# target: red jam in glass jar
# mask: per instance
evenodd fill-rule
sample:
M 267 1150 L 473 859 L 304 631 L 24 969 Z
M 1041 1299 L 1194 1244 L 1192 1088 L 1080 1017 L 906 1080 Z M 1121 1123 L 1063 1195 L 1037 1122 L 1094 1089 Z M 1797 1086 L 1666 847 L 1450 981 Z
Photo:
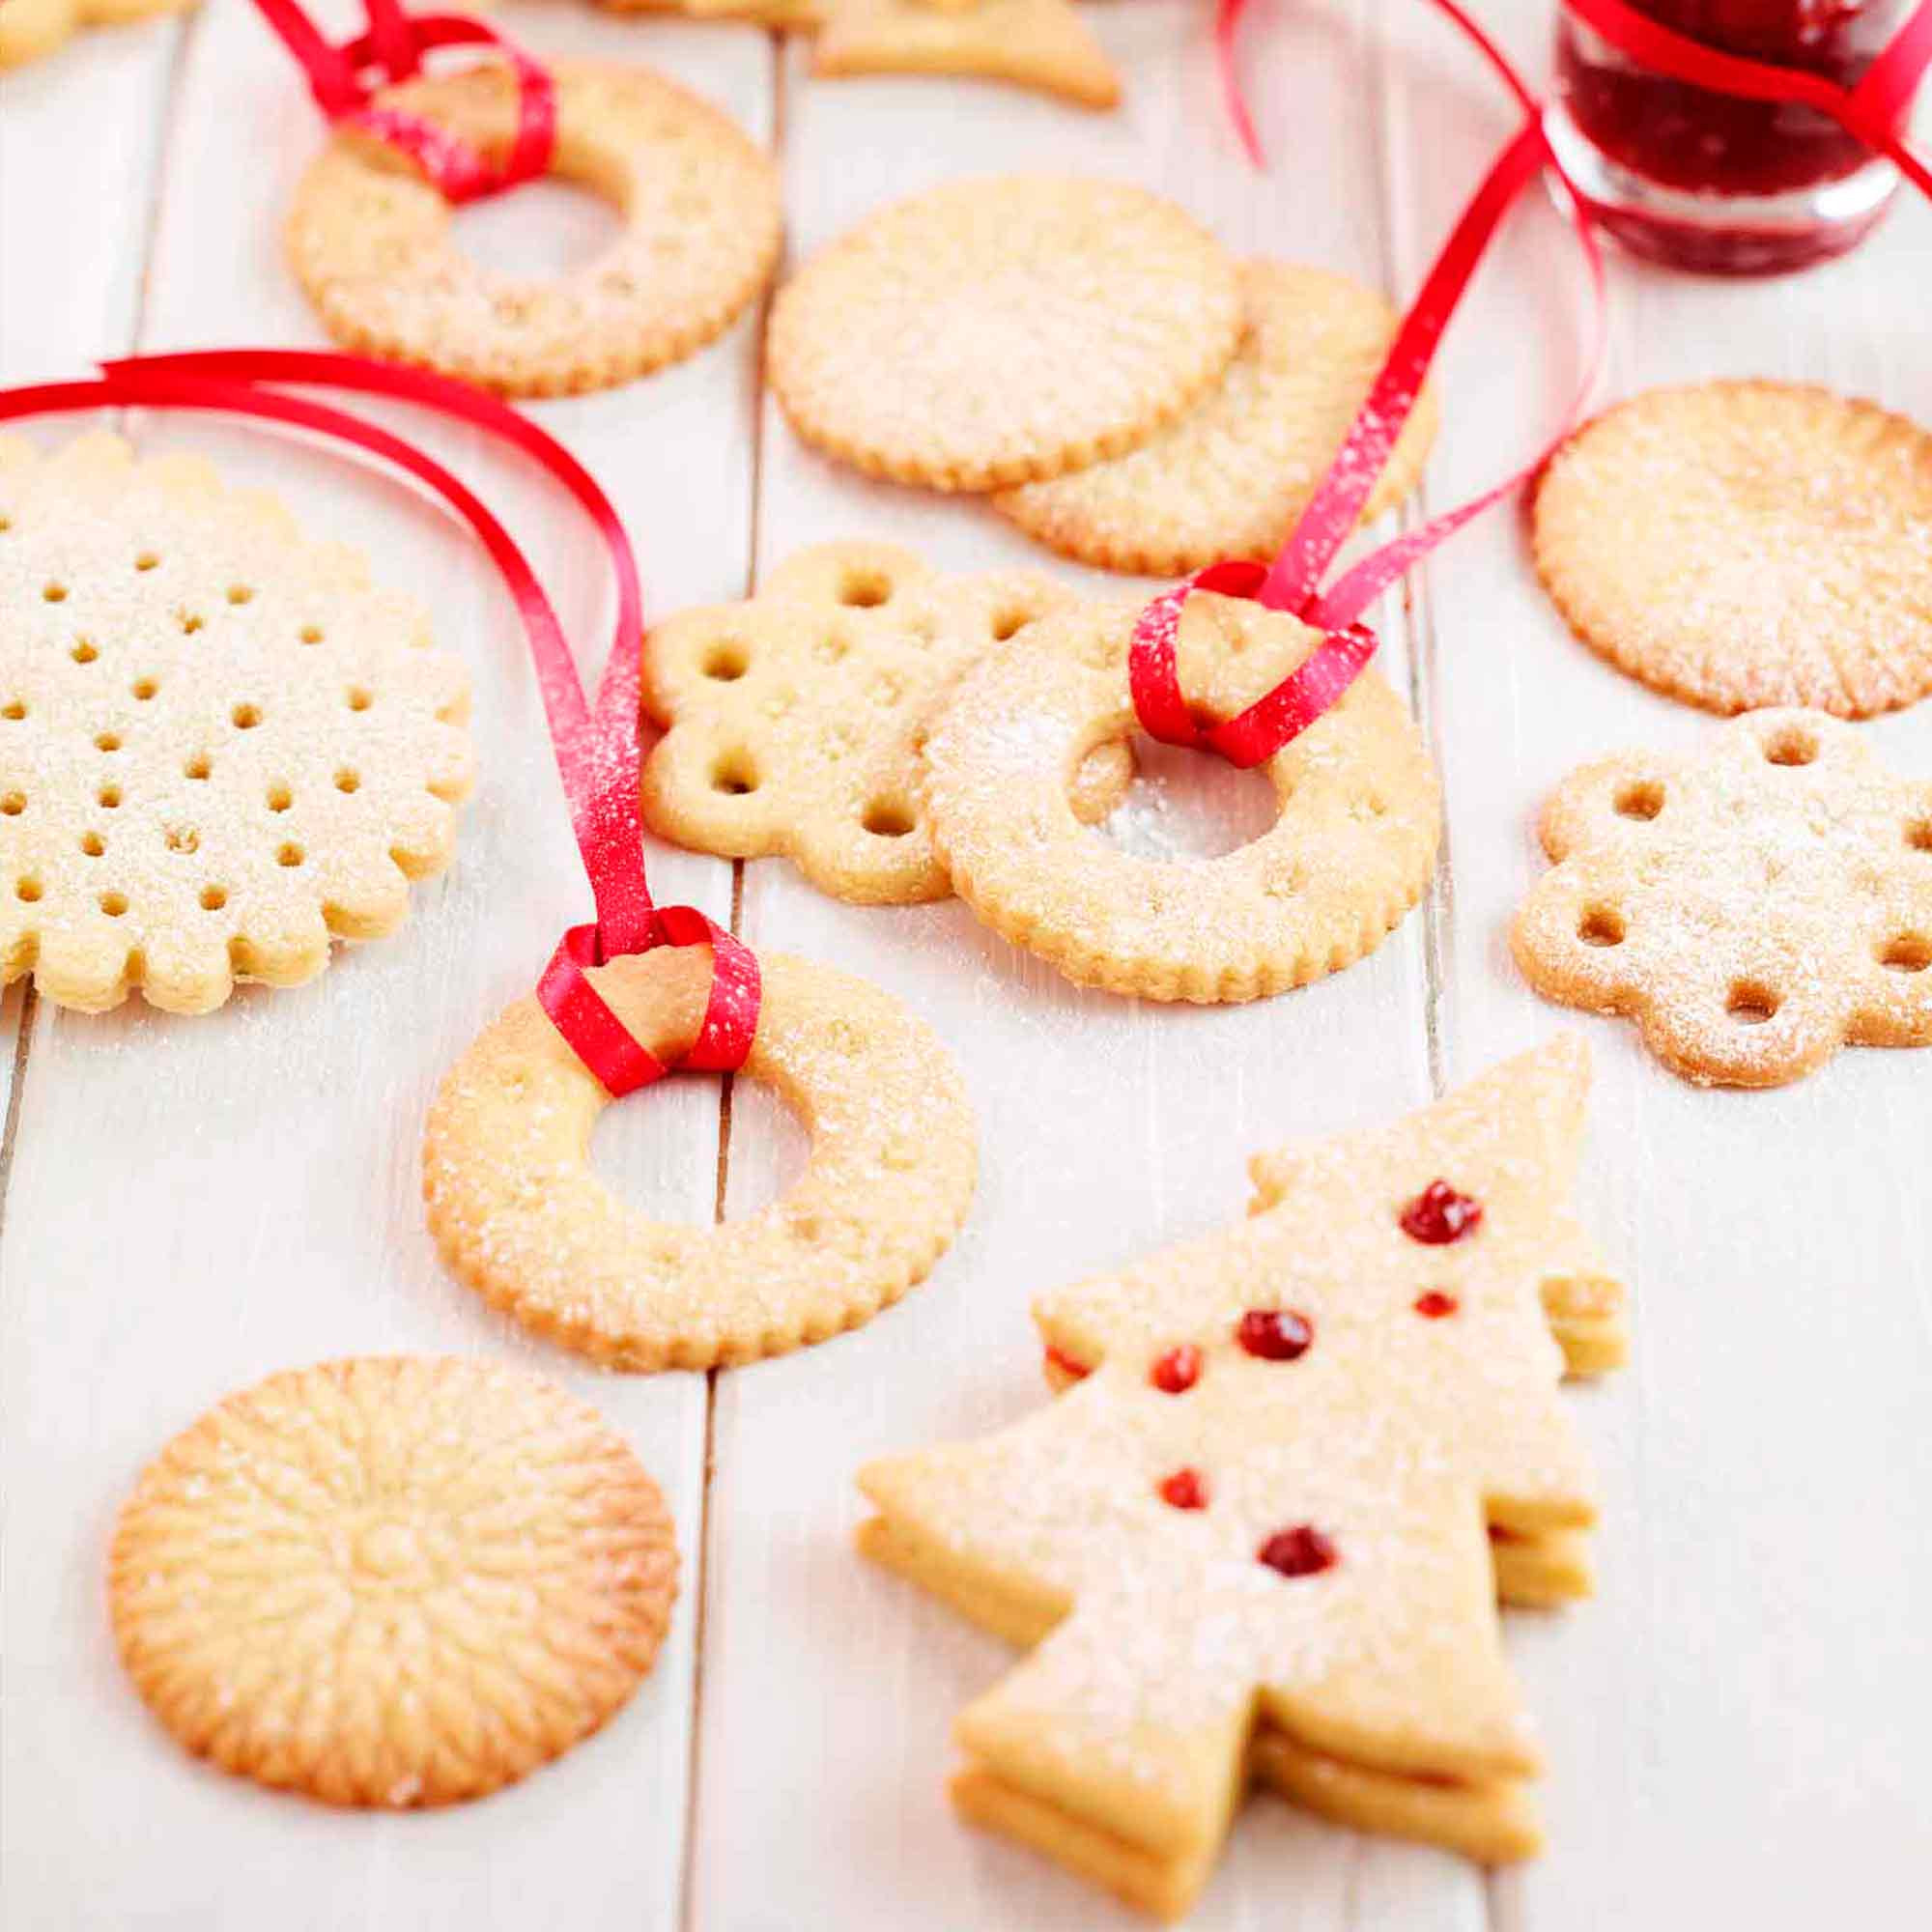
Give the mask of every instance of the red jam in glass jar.
M 1610 45 L 1558 1 L 1556 94 L 1548 121 L 1551 143 L 1568 175 L 1610 233 L 1634 252 L 1694 270 L 1739 274 L 1777 272 L 1843 254 L 1873 228 L 1897 186 L 1897 172 L 1825 114 L 1804 105 L 1740 99 L 1658 74 Z M 1808 71 L 1848 88 L 1855 84 L 1912 11 L 1916 0 L 1629 0 L 1636 11 L 1712 48 L 1773 65 Z

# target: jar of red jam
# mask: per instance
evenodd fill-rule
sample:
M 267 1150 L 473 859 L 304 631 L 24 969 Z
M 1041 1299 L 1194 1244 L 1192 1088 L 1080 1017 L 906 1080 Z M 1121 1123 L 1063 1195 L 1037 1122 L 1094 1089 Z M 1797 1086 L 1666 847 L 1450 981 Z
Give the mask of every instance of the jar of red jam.
M 1612 47 L 1558 0 L 1556 90 L 1549 115 L 1550 143 L 1561 164 L 1609 232 L 1635 253 L 1690 270 L 1729 274 L 1776 273 L 1844 253 L 1872 230 L 1897 188 L 1897 170 L 1826 115 L 1805 105 L 1750 100 L 1719 94 L 1653 71 Z M 1631 6 L 1668 28 L 1716 49 L 1776 66 L 1807 70 L 1846 87 L 1855 84 L 1912 11 L 1917 0 L 1630 0 Z

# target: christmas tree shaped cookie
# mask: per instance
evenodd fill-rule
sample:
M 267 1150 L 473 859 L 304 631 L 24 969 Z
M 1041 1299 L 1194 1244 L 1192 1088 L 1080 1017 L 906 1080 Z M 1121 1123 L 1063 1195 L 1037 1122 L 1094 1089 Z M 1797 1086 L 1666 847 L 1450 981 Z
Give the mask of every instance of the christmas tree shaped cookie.
M 1558 1557 L 1594 1517 L 1586 1462 L 1557 1389 L 1567 1365 L 1591 1372 L 1621 1355 L 1621 1300 L 1568 1207 L 1588 1076 L 1582 1046 L 1568 1038 L 1512 1062 L 1408 1122 L 1258 1160 L 1258 1209 L 1241 1225 L 1043 1298 L 1036 1313 L 1066 1392 L 1040 1412 L 991 1437 L 876 1463 L 860 1479 L 878 1511 L 861 1546 L 1032 1654 L 958 1722 L 969 1764 L 953 1784 L 958 1808 L 1165 1917 L 1184 1912 L 1205 1882 L 1251 1775 L 1344 1823 L 1439 1841 L 1489 1861 L 1527 1856 L 1540 1835 L 1526 1788 L 1540 1756 L 1500 1649 L 1492 1527 Z

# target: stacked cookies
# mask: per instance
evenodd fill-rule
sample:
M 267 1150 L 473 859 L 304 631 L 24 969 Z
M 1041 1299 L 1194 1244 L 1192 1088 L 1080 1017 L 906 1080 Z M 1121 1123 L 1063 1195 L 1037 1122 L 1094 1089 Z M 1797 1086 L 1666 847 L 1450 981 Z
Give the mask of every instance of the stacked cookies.
M 1175 574 L 1232 557 L 1268 557 L 1281 544 L 1352 422 L 1395 330 L 1396 313 L 1381 298 L 1336 273 L 1269 262 L 1239 263 L 1178 206 L 1137 187 L 1072 177 L 1019 175 L 957 182 L 880 211 L 811 259 L 777 298 L 770 331 L 769 379 L 789 421 L 806 441 L 873 475 L 939 491 L 984 493 L 998 511 L 1053 549 L 1094 565 L 1128 571 Z M 1368 510 L 1377 515 L 1414 486 L 1435 429 L 1435 408 L 1427 397 L 1400 440 Z

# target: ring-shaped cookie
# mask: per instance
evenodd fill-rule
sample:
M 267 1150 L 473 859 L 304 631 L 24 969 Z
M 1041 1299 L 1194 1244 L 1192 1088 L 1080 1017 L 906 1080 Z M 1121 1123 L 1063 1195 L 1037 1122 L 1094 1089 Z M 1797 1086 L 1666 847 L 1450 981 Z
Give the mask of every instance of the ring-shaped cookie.
M 615 385 L 689 355 L 720 335 L 762 288 L 775 269 L 782 232 L 780 188 L 772 162 L 728 117 L 681 88 L 643 68 L 556 62 L 557 138 L 549 172 L 596 192 L 616 206 L 624 226 L 615 241 L 585 266 L 553 280 L 499 274 L 474 264 L 456 243 L 448 202 L 397 153 L 351 130 L 340 130 L 301 180 L 286 234 L 291 265 L 331 334 L 354 351 L 436 369 L 510 395 L 560 394 Z M 497 156 L 508 149 L 517 120 L 517 84 L 504 67 L 488 65 L 385 91 L 379 104 L 423 117 Z
M 744 1219 L 705 1228 L 658 1222 L 614 1195 L 588 1163 L 590 1133 L 610 1095 L 575 1056 L 533 998 L 517 1001 L 473 1043 L 443 1081 L 429 1117 L 423 1156 L 429 1224 L 450 1266 L 487 1300 L 528 1327 L 610 1366 L 643 1371 L 744 1362 L 819 1341 L 864 1322 L 923 1278 L 962 1223 L 974 1185 L 977 1145 L 962 1082 L 938 1037 L 886 992 L 835 969 L 781 954 L 760 955 L 762 1004 L 745 1076 L 772 1087 L 801 1117 L 812 1139 L 808 1171 L 780 1200 Z M 696 1037 L 712 974 L 709 948 L 661 949 L 591 970 L 587 978 L 638 1039 L 663 1059 L 676 1058 Z
M 1263 837 L 1220 858 L 1167 864 L 1120 851 L 1081 826 L 1068 804 L 1067 781 L 1095 746 L 1135 729 L 1126 663 L 1138 604 L 1105 602 L 1050 614 L 1029 630 L 1026 640 L 969 672 L 926 741 L 926 803 L 934 836 L 957 892 L 1001 935 L 1047 959 L 1071 980 L 1131 996 L 1200 1003 L 1237 1002 L 1272 994 L 1345 967 L 1373 949 L 1419 898 L 1432 870 L 1439 831 L 1438 782 L 1420 735 L 1393 691 L 1370 668 L 1326 714 L 1262 768 L 1275 789 L 1280 816 Z M 1294 668 L 1321 635 L 1288 616 L 1201 594 L 1189 601 L 1179 640 L 1182 682 L 1211 716 L 1230 716 Z

